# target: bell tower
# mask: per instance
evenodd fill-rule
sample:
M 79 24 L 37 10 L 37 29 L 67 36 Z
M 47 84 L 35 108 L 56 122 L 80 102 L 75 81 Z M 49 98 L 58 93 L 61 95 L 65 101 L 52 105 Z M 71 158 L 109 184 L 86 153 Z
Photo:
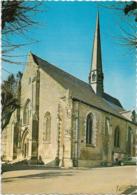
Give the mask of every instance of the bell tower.
M 99 13 L 97 14 L 96 23 L 96 27 L 94 37 L 93 47 L 92 54 L 91 67 L 89 75 L 89 83 L 93 89 L 96 95 L 97 94 L 98 96 L 102 96 L 104 91 L 103 82 L 104 77 L 103 75 L 102 64 L 101 47 L 100 29 L 99 18 Z

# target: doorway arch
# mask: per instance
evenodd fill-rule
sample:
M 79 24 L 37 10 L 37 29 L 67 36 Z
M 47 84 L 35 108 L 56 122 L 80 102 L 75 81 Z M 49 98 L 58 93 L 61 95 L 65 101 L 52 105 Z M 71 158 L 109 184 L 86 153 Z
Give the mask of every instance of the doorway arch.
M 30 138 L 28 129 L 26 129 L 23 134 L 22 137 L 22 155 L 24 159 L 28 159 L 29 155 L 29 140 Z

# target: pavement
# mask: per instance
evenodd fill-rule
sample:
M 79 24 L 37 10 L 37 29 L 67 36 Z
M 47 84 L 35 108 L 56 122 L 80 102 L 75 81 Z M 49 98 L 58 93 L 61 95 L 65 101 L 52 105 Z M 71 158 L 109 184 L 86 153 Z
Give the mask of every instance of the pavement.
M 137 185 L 137 177 L 136 166 L 122 166 L 124 167 L 117 166 L 119 167 L 114 167 L 92 168 L 86 168 L 64 169 L 56 169 L 40 168 L 25 170 L 19 170 L 6 172 L 2 174 L 2 194 L 38 194 L 45 193 L 43 194 L 50 193 L 71 194 L 77 193 L 100 194 L 98 193 L 107 194 L 115 194 L 136 194 L 137 188 L 136 183 Z

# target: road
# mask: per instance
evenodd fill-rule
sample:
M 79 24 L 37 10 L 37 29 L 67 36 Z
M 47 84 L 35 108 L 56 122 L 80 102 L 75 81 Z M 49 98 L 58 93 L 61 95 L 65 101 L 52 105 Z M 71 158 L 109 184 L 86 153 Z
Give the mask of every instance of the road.
M 22 193 L 22 194 L 29 193 L 33 194 L 42 193 L 63 193 L 67 194 L 72 193 L 115 193 L 119 194 L 127 191 L 127 189 L 136 189 L 137 180 L 136 177 L 137 173 L 136 170 L 136 166 L 125 166 L 121 167 L 116 167 L 96 168 L 92 168 L 88 169 L 84 168 L 78 169 L 48 169 L 44 168 L 42 169 L 22 170 L 6 172 L 2 175 L 2 194 L 7 193 L 13 194 Z

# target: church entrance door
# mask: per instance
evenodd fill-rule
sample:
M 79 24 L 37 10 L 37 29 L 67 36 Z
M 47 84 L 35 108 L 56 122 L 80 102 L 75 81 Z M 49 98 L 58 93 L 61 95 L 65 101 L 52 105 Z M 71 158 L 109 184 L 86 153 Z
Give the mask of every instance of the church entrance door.
M 29 133 L 27 129 L 23 134 L 22 137 L 22 155 L 24 159 L 27 159 L 29 156 Z

